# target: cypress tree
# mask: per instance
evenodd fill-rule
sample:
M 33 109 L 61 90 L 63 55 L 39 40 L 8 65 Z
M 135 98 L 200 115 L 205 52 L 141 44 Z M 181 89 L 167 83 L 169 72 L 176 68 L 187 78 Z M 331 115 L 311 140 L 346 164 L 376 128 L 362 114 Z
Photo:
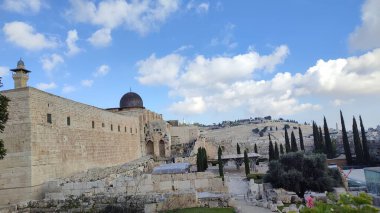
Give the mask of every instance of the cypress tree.
M 326 155 L 326 147 L 324 142 L 322 130 L 320 126 L 319 127 L 319 138 L 318 138 L 320 146 L 321 153 L 325 153 Z
M 269 137 L 269 161 L 271 161 L 275 159 L 274 152 L 274 150 L 273 143 L 272 143 L 270 135 L 268 135 Z
M 196 161 L 197 165 L 197 172 L 202 172 L 202 164 L 201 161 L 202 163 L 202 159 L 201 155 L 202 155 L 201 151 L 202 153 L 201 149 L 202 151 L 201 147 L 198 148 L 197 157 L 197 163 Z
M 239 144 L 237 142 L 237 147 L 236 145 L 237 150 L 237 154 L 241 154 L 241 152 Z
M 293 152 L 297 152 L 298 150 L 298 149 L 294 133 L 292 130 L 291 135 L 291 151 Z
M 275 160 L 278 160 L 279 158 L 279 151 L 277 142 L 275 142 L 274 156 Z
M 282 156 L 284 153 L 283 144 L 280 144 L 280 152 Z
M 330 158 L 334 158 L 335 152 L 333 151 L 333 147 L 327 123 L 325 116 L 324 119 L 324 132 L 325 136 L 324 134 L 326 148 L 326 152 L 327 158 L 332 159 Z
M 207 159 L 207 153 L 205 148 L 203 148 L 203 164 L 204 162 L 203 167 L 204 171 L 207 170 L 208 166 Z
M 254 152 L 257 153 L 258 153 L 257 146 L 255 142 L 254 147 Z
M 305 150 L 304 147 L 303 136 L 301 128 L 299 126 L 299 134 L 300 144 L 300 148 L 303 152 Z
M 363 152 L 361 143 L 360 138 L 356 121 L 355 117 L 353 117 L 353 134 L 355 150 L 356 158 L 357 163 L 363 163 Z
M 0 95 L 0 133 L 3 133 L 5 127 L 5 123 L 7 122 L 9 114 L 8 111 L 8 104 L 10 100 L 5 96 L 1 94 Z M 4 143 L 3 139 L 0 139 L 0 160 L 4 158 L 6 155 L 7 149 L 5 149 Z M 0 83 L 1 85 L 1 80 Z
M 313 134 L 314 148 L 314 152 L 316 153 L 320 152 L 319 137 L 319 133 L 318 128 L 315 122 L 313 120 Z
M 219 145 L 218 152 L 218 160 L 219 172 L 219 176 L 222 177 L 223 182 L 224 181 L 224 177 L 223 166 L 222 157 L 221 159 L 222 154 L 222 150 L 220 146 Z
M 344 120 L 342 113 L 342 111 L 340 111 L 340 115 L 342 128 L 342 137 L 344 149 L 346 158 L 347 164 L 351 165 L 352 163 L 352 157 L 350 147 L 346 130 Z
M 290 145 L 289 138 L 286 126 L 285 129 L 285 147 L 286 153 L 289 153 L 290 151 Z
M 250 173 L 249 162 L 247 151 L 247 150 L 244 150 L 244 157 L 245 171 L 247 177 Z
M 371 160 L 369 152 L 368 144 L 366 136 L 364 127 L 361 116 L 359 116 L 360 120 L 361 132 L 362 137 L 363 153 L 363 159 L 365 163 L 371 163 Z

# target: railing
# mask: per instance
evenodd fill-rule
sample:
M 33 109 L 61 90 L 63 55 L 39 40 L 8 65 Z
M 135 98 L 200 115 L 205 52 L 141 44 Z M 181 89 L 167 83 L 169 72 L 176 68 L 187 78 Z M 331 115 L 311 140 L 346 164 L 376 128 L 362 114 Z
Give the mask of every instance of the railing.
M 29 77 L 29 74 L 27 73 L 13 73 L 12 76 L 15 77 L 25 77 L 23 76 Z

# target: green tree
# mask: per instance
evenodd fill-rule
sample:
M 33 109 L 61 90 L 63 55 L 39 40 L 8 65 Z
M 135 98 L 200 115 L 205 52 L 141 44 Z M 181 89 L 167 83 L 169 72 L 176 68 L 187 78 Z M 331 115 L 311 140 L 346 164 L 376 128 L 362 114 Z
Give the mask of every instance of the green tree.
M 287 129 L 285 126 L 285 147 L 286 153 L 289 153 L 291 151 L 290 148 L 289 136 L 288 135 Z
M 319 192 L 332 191 L 333 187 L 340 186 L 338 181 L 336 181 L 333 177 L 329 175 L 329 170 L 326 164 L 326 156 L 323 154 L 311 154 L 307 155 L 301 152 L 292 152 L 285 154 L 277 161 L 270 161 L 268 171 L 264 178 L 264 182 L 270 182 L 274 188 L 284 188 L 284 189 L 296 192 L 299 196 L 303 197 L 305 191 L 310 190 Z
M 277 142 L 275 142 L 274 155 L 274 159 L 277 160 L 278 160 L 280 155 L 279 156 L 279 151 Z
M 204 171 L 207 170 L 208 166 L 208 162 L 206 149 L 203 147 L 202 150 L 203 148 L 203 153 L 202 151 L 203 157 L 203 167 Z
M 198 172 L 202 172 L 203 170 L 203 165 L 202 152 L 202 148 L 200 147 L 198 148 L 197 157 L 197 162 L 196 160 L 197 166 L 197 170 Z
M 247 177 L 250 173 L 249 162 L 247 150 L 244 150 L 244 159 L 245 171 Z
M 371 158 L 369 152 L 368 144 L 365 132 L 365 130 L 362 120 L 361 116 L 359 116 L 361 129 L 362 140 L 363 148 L 363 158 L 364 162 L 369 163 L 371 163 Z
M 254 145 L 254 152 L 257 153 L 258 153 L 258 151 L 256 143 Z
M 319 137 L 319 133 L 318 128 L 315 122 L 313 121 L 312 127 L 313 131 L 313 135 L 314 147 L 314 151 L 315 153 L 319 153 L 320 151 Z
M 284 151 L 283 144 L 280 144 L 280 152 L 282 156 L 284 153 Z
M 319 141 L 321 153 L 325 153 L 326 155 L 326 149 L 325 142 L 324 142 L 322 130 L 320 126 L 319 127 L 319 139 L 318 139 Z
M 291 151 L 293 152 L 297 152 L 298 150 L 298 149 L 295 136 L 293 130 L 291 133 Z
M 275 160 L 275 156 L 273 144 L 271 140 L 271 138 L 269 134 L 268 133 L 269 139 L 269 161 Z
M 239 144 L 237 142 L 237 147 L 236 145 L 237 150 L 237 154 L 241 154 L 241 152 Z
M 331 140 L 329 131 L 326 119 L 324 116 L 324 135 L 326 148 L 326 152 L 327 158 L 329 158 L 330 159 L 335 157 L 335 151 L 333 149 L 333 145 Z
M 355 117 L 353 117 L 353 132 L 354 146 L 355 150 L 356 158 L 357 163 L 363 163 L 363 151 L 361 143 L 358 129 Z
M 299 130 L 299 134 L 300 144 L 300 148 L 303 152 L 305 149 L 304 148 L 304 144 L 302 131 L 300 127 L 298 128 Z
M 219 176 L 222 177 L 222 178 L 224 182 L 224 177 L 223 164 L 221 156 L 222 156 L 222 150 L 220 146 L 219 145 L 218 152 L 218 160 L 219 172 Z
M 3 133 L 5 128 L 5 125 L 8 119 L 9 114 L 8 113 L 8 106 L 10 99 L 5 96 L 1 94 L 0 95 L 0 133 Z M 1 138 L 0 140 L 0 160 L 4 158 L 6 155 L 7 150 L 5 149 L 4 142 Z M 0 85 L 1 83 L 1 77 L 0 79 Z
M 342 113 L 342 111 L 340 111 L 340 115 L 342 128 L 342 135 L 343 145 L 345 153 L 347 164 L 351 165 L 353 161 L 352 160 L 351 150 L 350 147 L 346 130 L 345 125 L 344 119 Z

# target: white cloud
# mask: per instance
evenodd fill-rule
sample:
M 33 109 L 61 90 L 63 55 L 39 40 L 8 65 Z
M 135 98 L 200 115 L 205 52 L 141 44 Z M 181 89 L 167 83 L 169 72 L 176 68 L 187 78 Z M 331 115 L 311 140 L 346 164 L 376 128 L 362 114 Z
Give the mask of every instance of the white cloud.
M 212 39 L 210 43 L 211 46 L 224 46 L 230 49 L 236 48 L 238 45 L 238 43 L 234 41 L 234 31 L 235 25 L 234 25 L 230 23 L 225 25 L 223 30 L 218 34 L 220 34 L 219 36 Z
M 209 9 L 209 3 L 202 2 L 204 3 L 200 3 L 197 7 L 197 12 L 200 13 L 207 13 Z
M 65 94 L 73 92 L 77 89 L 73 86 L 69 85 L 67 85 L 65 84 L 62 90 L 62 93 L 67 93 Z
M 85 87 L 92 87 L 92 86 L 94 82 L 95 81 L 91 80 L 86 79 L 81 81 L 81 85 Z
M 195 1 L 194 0 L 187 2 L 186 9 L 189 10 L 195 10 L 197 13 L 202 14 L 207 13 L 209 9 L 209 5 L 210 6 L 208 2 L 195 3 Z
M 206 104 L 202 97 L 198 97 L 186 97 L 184 101 L 180 101 L 176 103 L 173 104 L 170 108 L 170 110 L 176 113 L 185 114 L 185 115 L 192 114 L 198 114 L 203 113 L 206 109 Z
M 9 75 L 9 67 L 1 66 L 0 67 L 0 77 L 3 77 Z
M 93 46 L 98 47 L 104 47 L 108 46 L 111 43 L 112 39 L 111 34 L 111 30 L 108 28 L 103 28 L 99 30 L 98 30 L 94 33 L 91 36 L 88 40 Z
M 78 40 L 79 39 L 78 34 L 76 30 L 69 30 L 67 34 L 66 43 L 68 50 L 66 53 L 67 55 L 71 56 L 76 54 L 80 52 L 81 50 L 76 44 L 76 43 Z
M 23 22 L 16 21 L 14 22 L 6 23 L 3 28 L 4 33 L 7 41 L 12 43 L 19 47 L 34 51 L 35 50 L 39 50 L 49 48 L 55 48 L 58 44 L 57 40 L 52 37 L 47 37 L 41 33 L 37 33 L 33 27 Z
M 43 56 L 41 59 L 41 61 L 43 69 L 49 72 L 56 68 L 57 65 L 64 63 L 64 59 L 59 55 L 54 53 L 49 56 Z
M 273 77 L 265 80 L 255 80 L 253 74 L 260 71 L 275 70 L 277 65 L 283 63 L 289 51 L 286 45 L 278 46 L 270 55 L 264 55 L 251 51 L 247 53 L 228 57 L 215 57 L 209 58 L 199 55 L 192 59 L 188 59 L 178 54 L 172 54 L 159 58 L 152 56 L 145 60 L 138 62 L 139 75 L 137 79 L 143 84 L 156 85 L 166 85 L 169 89 L 169 96 L 180 99 L 169 107 L 172 112 L 183 115 L 198 114 L 216 112 L 235 113 L 243 111 L 248 115 L 254 114 L 260 116 L 268 115 L 279 116 L 293 115 L 299 113 L 320 110 L 325 107 L 331 108 L 331 103 L 335 108 L 347 103 L 358 104 L 352 100 L 364 97 L 379 98 L 380 90 L 378 83 L 380 79 L 380 54 L 380 48 L 359 56 L 324 61 L 319 59 L 315 65 L 309 68 L 305 72 L 292 74 L 287 72 L 276 72 Z M 166 67 L 159 64 L 170 64 L 171 73 L 166 76 Z M 174 57 L 181 59 L 181 63 L 174 63 L 169 59 Z
M 351 48 L 355 50 L 367 50 L 380 47 L 380 7 L 380 0 L 366 0 L 362 8 L 362 13 L 361 17 L 362 21 L 361 25 L 357 27 L 354 32 L 350 34 L 349 40 Z
M 193 48 L 193 46 L 191 45 L 183 45 L 181 46 L 172 52 L 177 53 Z
M 143 84 L 149 85 L 150 84 L 173 84 L 176 79 L 183 62 L 184 58 L 178 55 L 174 54 L 168 55 L 164 57 L 159 59 L 153 54 L 148 59 L 140 61 L 137 64 L 140 76 L 139 75 L 138 80 Z
M 104 64 L 100 66 L 99 66 L 96 71 L 93 75 L 95 76 L 93 77 L 100 77 L 104 76 L 108 74 L 110 70 L 110 67 L 108 65 L 104 65 Z
M 6 10 L 23 14 L 33 13 L 37 13 L 40 11 L 42 4 L 41 0 L 4 0 L 2 7 L 3 8 Z
M 101 1 L 97 4 L 91 1 L 85 0 L 71 0 L 71 8 L 66 12 L 66 16 L 78 22 L 88 23 L 106 28 L 112 29 L 122 25 L 128 29 L 143 34 L 148 32 L 157 28 L 159 24 L 164 22 L 170 14 L 176 11 L 179 6 L 179 0 L 165 0 L 151 1 L 147 0 L 141 1 L 134 1 L 128 2 L 124 0 L 105 0 Z
M 43 91 L 53 89 L 57 88 L 57 85 L 53 82 L 49 83 L 39 83 L 35 86 L 39 89 L 42 90 L 45 90 Z

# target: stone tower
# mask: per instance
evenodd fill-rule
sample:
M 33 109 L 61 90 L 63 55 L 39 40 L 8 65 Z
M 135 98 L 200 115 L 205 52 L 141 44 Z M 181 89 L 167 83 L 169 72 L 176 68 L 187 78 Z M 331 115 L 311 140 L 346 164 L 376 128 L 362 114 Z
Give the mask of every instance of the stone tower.
M 17 63 L 17 67 L 14 69 L 10 69 L 10 71 L 14 72 L 13 75 L 14 83 L 14 87 L 15 89 L 25 87 L 27 86 L 27 82 L 29 78 L 29 73 L 32 72 L 26 69 L 25 70 L 25 65 L 21 58 Z

